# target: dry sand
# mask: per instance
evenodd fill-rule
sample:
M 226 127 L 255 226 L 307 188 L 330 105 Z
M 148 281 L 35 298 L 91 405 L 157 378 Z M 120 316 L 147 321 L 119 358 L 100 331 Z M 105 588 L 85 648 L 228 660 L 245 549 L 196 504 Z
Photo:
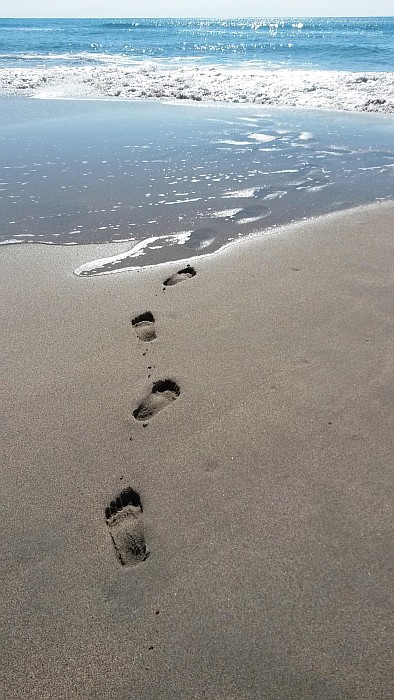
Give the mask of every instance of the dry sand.
M 2 249 L 1 268 L 3 373 L 2 396 L 1 651 L 4 699 L 216 699 L 378 700 L 392 698 L 390 568 L 393 446 L 390 442 L 392 331 L 393 204 L 382 204 L 300 224 L 193 261 L 197 274 L 163 290 L 162 282 L 180 268 L 176 264 L 92 279 L 75 278 L 72 269 L 95 256 L 94 248 L 16 246 Z M 135 490 L 143 508 L 135 501 L 124 533 L 116 530 L 114 540 L 122 549 L 130 522 L 144 540 L 150 557 L 136 556 L 136 565 L 120 566 L 104 514 L 112 499 L 128 486 Z M 153 314 L 156 339 L 143 341 L 145 329 L 131 320 L 148 310 Z M 178 397 L 168 384 L 159 397 L 149 396 L 153 382 L 170 379 L 181 389 Z M 144 422 L 132 416 L 140 403 L 155 406 L 156 415 Z

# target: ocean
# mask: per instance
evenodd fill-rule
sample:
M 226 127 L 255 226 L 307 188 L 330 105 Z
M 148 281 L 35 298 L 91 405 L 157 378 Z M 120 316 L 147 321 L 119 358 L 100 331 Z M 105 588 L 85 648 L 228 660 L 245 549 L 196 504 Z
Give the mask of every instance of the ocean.
M 82 275 L 101 274 L 171 260 L 183 260 L 213 252 L 238 239 L 285 224 L 359 205 L 392 198 L 394 190 L 394 18 L 335 19 L 213 20 L 0 20 L 0 197 L 1 215 L 0 244 L 39 243 L 65 245 L 123 242 L 126 250 L 113 258 L 92 262 L 77 271 Z
M 242 102 L 316 108 L 394 112 L 393 70 L 394 66 L 394 17 L 384 18 L 308 19 L 304 18 L 232 20 L 145 19 L 25 20 L 0 19 L 0 94 L 26 94 L 44 97 L 98 97 L 136 99 L 190 99 L 198 101 Z
M 383 71 L 392 69 L 394 57 L 393 35 L 394 17 L 367 18 L 342 18 L 230 19 L 113 19 L 0 19 L 1 62 L 17 65 L 21 62 L 39 66 L 44 60 L 53 65 L 65 65 L 71 61 L 78 66 L 90 62 L 100 65 L 114 58 L 125 63 L 144 61 L 148 58 L 159 60 L 202 62 L 233 66 L 255 61 L 267 68 L 294 67 L 328 70 Z

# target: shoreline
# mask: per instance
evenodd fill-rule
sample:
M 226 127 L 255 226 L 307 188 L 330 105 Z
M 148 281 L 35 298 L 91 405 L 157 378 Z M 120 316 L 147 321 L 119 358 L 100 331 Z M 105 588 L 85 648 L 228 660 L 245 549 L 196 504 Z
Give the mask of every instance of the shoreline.
M 212 64 L 200 66 L 198 72 L 195 65 L 168 68 L 156 65 L 155 61 L 147 61 L 148 65 L 85 67 L 64 66 L 23 68 L 3 68 L 3 81 L 0 86 L 1 96 L 14 96 L 21 95 L 45 99 L 95 99 L 122 100 L 134 102 L 142 98 L 157 102 L 164 100 L 184 101 L 190 104 L 243 104 L 254 107 L 299 108 L 309 109 L 338 110 L 348 113 L 371 113 L 394 114 L 393 74 L 386 71 L 339 71 L 316 69 L 290 68 L 261 69 L 237 67 L 232 71 L 226 66 Z M 64 85 L 64 76 L 70 81 L 70 85 Z
M 391 523 L 388 493 L 391 482 L 391 446 L 392 236 L 393 202 L 338 212 L 280 228 L 281 235 L 252 236 L 211 255 L 193 259 L 197 275 L 166 288 L 162 282 L 181 268 L 180 261 L 82 282 L 72 272 L 92 246 L 6 246 L 0 257 L 2 298 L 3 400 L 4 451 L 2 496 L 7 525 L 2 541 L 4 607 L 1 613 L 5 689 L 11 700 L 68 697 L 99 700 L 115 693 L 120 700 L 184 697 L 221 699 L 254 697 L 313 700 L 387 700 L 392 697 L 390 573 Z M 119 565 L 104 512 L 127 485 L 139 493 L 148 558 L 131 566 Z M 162 407 L 150 400 L 153 384 L 170 379 L 181 391 Z M 142 341 L 131 321 L 149 310 L 153 314 L 156 339 Z M 155 412 L 143 422 L 132 415 L 139 406 L 147 407 Z
M 15 98 L 0 100 L 1 112 L 5 123 L 2 159 L 4 172 L 0 185 L 3 214 L 2 241 L 40 242 L 66 245 L 130 240 L 130 247 L 149 264 L 217 250 L 229 241 L 272 226 L 285 224 L 319 214 L 392 197 L 393 152 L 391 148 L 394 122 L 386 116 L 330 113 L 329 117 L 319 112 L 253 108 L 193 107 L 138 102 L 134 104 L 80 101 L 42 101 Z
M 193 263 L 222 254 L 225 250 L 245 245 L 249 242 L 260 241 L 274 236 L 289 235 L 296 233 L 298 228 L 302 230 L 309 226 L 335 223 L 336 219 L 355 215 L 360 215 L 371 210 L 377 211 L 379 207 L 386 207 L 390 209 L 394 207 L 394 200 L 383 200 L 381 201 L 332 212 L 309 217 L 301 221 L 297 221 L 287 224 L 273 225 L 262 230 L 254 232 L 242 238 L 228 242 L 219 249 L 192 257 L 178 259 L 175 265 L 182 266 Z M 170 266 L 175 261 L 166 261 L 150 265 L 139 265 L 101 272 L 96 272 L 92 275 L 81 275 L 79 271 L 89 270 L 89 268 L 98 269 L 104 261 L 118 260 L 128 256 L 131 251 L 127 250 L 107 257 L 99 258 L 83 263 L 74 270 L 74 274 L 78 277 L 85 277 L 110 275 Z M 107 248 L 112 245 L 118 248 L 122 243 L 104 244 Z M 96 250 L 102 246 L 95 246 Z M 81 246 L 87 248 L 91 246 Z
M 223 255 L 226 251 L 260 242 L 268 238 L 283 236 L 290 236 L 297 233 L 298 228 L 302 231 L 314 226 L 326 225 L 331 223 L 335 224 L 336 220 L 372 212 L 387 208 L 389 210 L 394 207 L 394 200 L 386 200 L 353 206 L 346 209 L 312 216 L 300 221 L 296 221 L 286 224 L 273 225 L 262 230 L 254 232 L 242 238 L 230 241 L 217 250 L 198 255 L 178 259 L 173 261 L 168 260 L 152 264 L 123 267 L 112 271 L 96 272 L 91 275 L 79 275 L 77 270 L 84 270 L 102 261 L 125 258 L 129 252 L 129 241 L 123 241 L 107 243 L 72 244 L 68 245 L 55 244 L 47 242 L 33 242 L 23 241 L 0 244 L 0 251 L 4 245 L 4 250 L 28 247 L 30 253 L 32 248 L 48 248 L 67 251 L 73 249 L 78 251 L 78 266 L 72 271 L 76 277 L 83 279 L 143 271 L 182 266 L 193 264 Z M 88 256 L 81 262 L 83 253 L 94 252 L 97 257 Z M 127 248 L 120 252 L 118 248 Z M 145 241 L 140 241 L 139 245 Z M 103 251 L 106 255 L 102 256 Z
M 217 100 L 198 101 L 191 99 L 178 99 L 173 97 L 163 98 L 148 97 L 128 98 L 109 96 L 74 96 L 67 95 L 63 96 L 47 95 L 28 95 L 24 92 L 20 93 L 5 93 L 0 93 L 0 100 L 21 99 L 47 102 L 92 102 L 116 104 L 120 103 L 134 105 L 159 105 L 200 109 L 204 108 L 238 110 L 263 109 L 269 111 L 287 111 L 302 114 L 308 112 L 320 114 L 339 116 L 361 116 L 361 115 L 386 119 L 392 121 L 394 112 L 371 108 L 367 110 L 349 109 L 337 107 L 327 107 L 292 104 L 286 104 L 247 102 L 232 102 Z

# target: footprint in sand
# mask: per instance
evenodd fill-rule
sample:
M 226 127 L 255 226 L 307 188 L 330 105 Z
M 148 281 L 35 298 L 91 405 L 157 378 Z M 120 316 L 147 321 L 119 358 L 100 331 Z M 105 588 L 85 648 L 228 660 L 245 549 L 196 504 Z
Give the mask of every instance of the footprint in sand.
M 146 311 L 146 312 L 132 319 L 132 324 L 135 329 L 137 336 L 141 341 L 146 342 L 154 340 L 157 336 L 155 330 L 155 320 L 153 315 L 150 311 Z
M 133 412 L 133 416 L 139 421 L 147 421 L 168 405 L 170 403 L 177 399 L 180 393 L 180 388 L 173 380 L 167 379 L 156 381 L 153 385 L 150 393 Z
M 193 277 L 197 274 L 195 269 L 188 265 L 187 267 L 179 271 L 168 278 L 163 282 L 163 286 L 172 286 L 189 278 Z
M 146 559 L 149 555 L 146 549 L 143 524 L 141 517 L 143 510 L 139 494 L 131 488 L 127 487 L 115 498 L 105 510 L 105 517 L 118 559 L 122 565 L 129 565 L 136 564 Z

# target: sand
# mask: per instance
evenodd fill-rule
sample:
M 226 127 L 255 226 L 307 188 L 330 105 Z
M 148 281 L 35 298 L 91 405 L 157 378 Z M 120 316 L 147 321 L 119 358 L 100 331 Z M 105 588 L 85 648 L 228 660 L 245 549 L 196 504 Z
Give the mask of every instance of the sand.
M 178 262 L 139 271 L 86 279 L 72 275 L 78 265 L 103 255 L 101 247 L 9 246 L 1 254 L 2 433 L 1 650 L 4 698 L 21 699 L 231 699 L 374 700 L 392 698 L 390 564 L 392 509 L 392 384 L 392 237 L 394 205 L 385 203 L 303 223 L 243 242 L 212 256 L 191 261 L 197 275 L 180 274 L 176 284 L 164 287 L 162 283 L 183 268 Z M 132 414 L 142 406 L 146 412 L 141 421 Z M 115 500 L 124 491 L 124 503 Z

